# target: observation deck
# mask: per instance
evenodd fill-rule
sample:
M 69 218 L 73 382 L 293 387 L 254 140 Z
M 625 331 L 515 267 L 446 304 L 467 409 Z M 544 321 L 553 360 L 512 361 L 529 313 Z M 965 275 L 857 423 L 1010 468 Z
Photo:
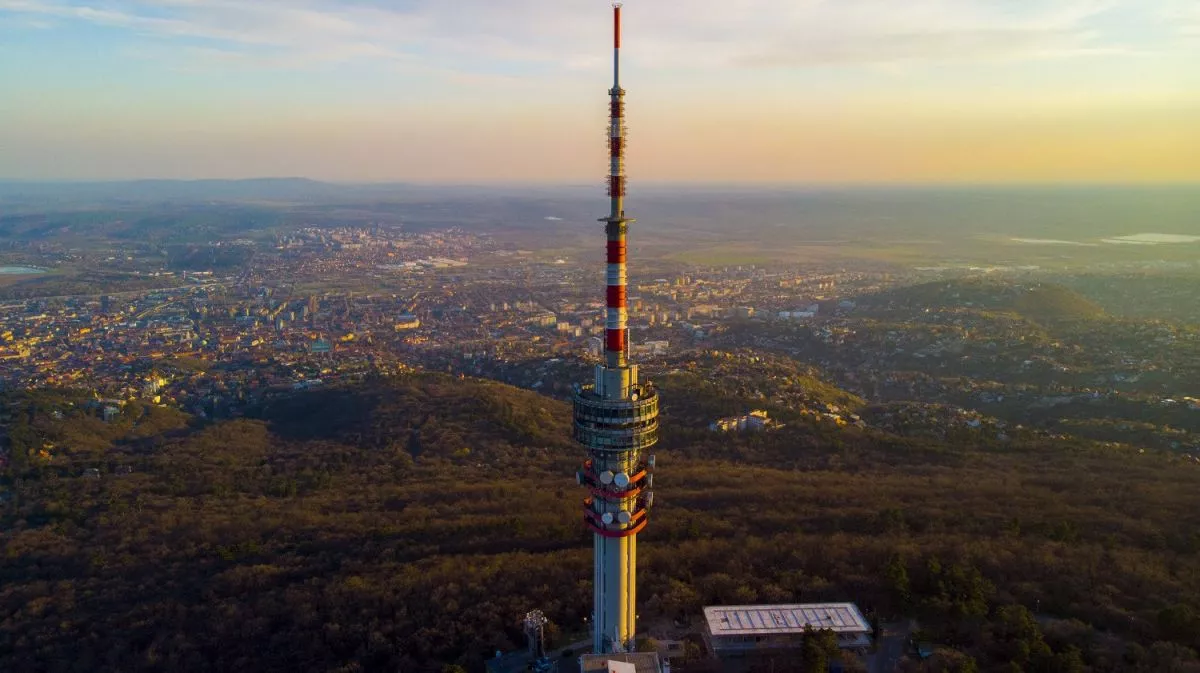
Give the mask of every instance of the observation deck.
M 653 446 L 658 440 L 658 393 L 651 385 L 632 386 L 629 399 L 606 399 L 595 393 L 594 385 L 579 386 L 573 397 L 574 415 L 574 439 L 591 450 L 603 452 L 624 452 L 640 450 Z

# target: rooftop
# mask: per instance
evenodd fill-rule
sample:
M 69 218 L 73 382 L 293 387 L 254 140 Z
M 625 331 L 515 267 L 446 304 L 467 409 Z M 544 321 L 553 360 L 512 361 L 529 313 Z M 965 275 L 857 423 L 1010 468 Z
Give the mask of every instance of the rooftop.
M 829 629 L 839 634 L 869 632 L 870 627 L 854 603 L 822 603 L 817 604 L 764 605 L 750 606 L 706 606 L 704 612 L 709 631 L 714 636 L 735 636 L 767 634 L 802 633 L 808 624 L 815 629 Z
M 580 657 L 581 673 L 609 673 L 608 661 L 619 662 L 634 665 L 635 673 L 660 673 L 660 665 L 658 654 L 653 652 L 641 652 L 637 653 L 611 654 L 585 654 Z

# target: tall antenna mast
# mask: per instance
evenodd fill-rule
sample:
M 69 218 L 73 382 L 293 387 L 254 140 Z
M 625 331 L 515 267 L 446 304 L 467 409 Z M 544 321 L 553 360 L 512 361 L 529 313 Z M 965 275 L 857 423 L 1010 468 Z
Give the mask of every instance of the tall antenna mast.
M 607 241 L 605 348 L 604 363 L 596 365 L 593 385 L 577 385 L 574 397 L 574 438 L 587 449 L 588 457 L 577 476 L 580 483 L 588 487 L 590 495 L 584 502 L 584 522 L 594 532 L 594 605 L 593 628 L 594 652 L 601 654 L 633 650 L 636 627 L 636 535 L 645 527 L 652 500 L 651 487 L 655 456 L 644 453 L 658 441 L 658 395 L 652 385 L 638 383 L 638 366 L 629 362 L 626 268 L 627 230 L 633 219 L 625 216 L 624 199 L 626 194 L 624 92 L 620 85 L 621 4 L 614 4 L 614 82 L 610 91 L 608 141 L 610 165 L 608 180 L 610 211 L 604 221 Z
M 606 360 L 609 367 L 619 367 L 624 365 L 628 355 L 626 248 L 627 225 L 635 221 L 624 216 L 624 199 L 626 194 L 625 151 L 624 91 L 620 86 L 621 3 L 614 3 L 614 41 L 613 86 L 609 91 L 610 99 L 609 146 L 610 168 L 608 191 L 610 198 L 610 212 L 608 217 L 601 220 L 607 223 L 606 231 L 608 242 L 607 258 L 606 345 Z

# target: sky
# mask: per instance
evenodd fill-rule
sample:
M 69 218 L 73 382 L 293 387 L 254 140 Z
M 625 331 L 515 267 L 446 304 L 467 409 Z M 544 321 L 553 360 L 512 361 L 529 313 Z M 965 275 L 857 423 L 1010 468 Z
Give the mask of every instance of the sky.
M 333 181 L 404 181 L 430 183 L 557 182 L 602 184 L 606 169 L 605 118 L 611 63 L 611 8 L 603 0 L 0 0 L 0 178 L 71 180 L 300 176 Z M 1200 0 L 628 0 L 624 10 L 622 85 L 627 91 L 630 180 L 650 182 L 838 183 L 1200 182 Z

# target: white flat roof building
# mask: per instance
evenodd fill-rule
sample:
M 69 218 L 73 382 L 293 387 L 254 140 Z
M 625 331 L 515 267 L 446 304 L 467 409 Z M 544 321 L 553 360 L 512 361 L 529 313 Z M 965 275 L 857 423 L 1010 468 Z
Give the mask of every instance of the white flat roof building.
M 656 652 L 640 652 L 638 653 L 599 654 L 586 654 L 581 656 L 579 660 L 581 673 L 662 673 L 663 668 Z
M 723 606 L 709 606 L 704 608 L 706 624 L 706 637 L 713 652 L 718 655 L 744 653 L 759 650 L 796 647 L 801 645 L 806 625 L 816 630 L 829 629 L 835 633 L 842 649 L 860 650 L 869 647 L 871 627 L 854 603 L 819 603 L 810 604 Z

